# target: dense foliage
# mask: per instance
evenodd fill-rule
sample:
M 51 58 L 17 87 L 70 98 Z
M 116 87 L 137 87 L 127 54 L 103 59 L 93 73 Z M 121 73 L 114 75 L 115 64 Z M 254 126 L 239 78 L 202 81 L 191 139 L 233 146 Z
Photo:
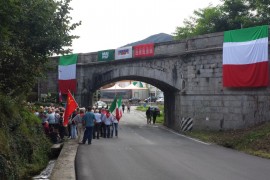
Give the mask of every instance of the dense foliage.
M 70 35 L 71 31 L 75 29 L 80 23 L 71 24 L 71 18 L 69 15 L 71 9 L 69 6 L 70 0 L 5 0 L 0 2 L 0 81 L 0 91 L 14 97 L 23 94 L 28 93 L 37 81 L 38 78 L 41 77 L 46 67 L 48 57 L 54 54 L 63 54 L 68 53 L 72 50 L 67 48 L 67 47 L 71 46 L 73 39 L 77 38 L 77 36 Z
M 0 162 L 0 179 L 27 179 L 34 174 L 38 172 L 46 166 L 49 160 L 50 148 L 51 145 L 48 139 L 45 135 L 42 128 L 40 119 L 30 112 L 29 107 L 25 104 L 21 104 L 13 100 L 6 96 L 0 95 Z
M 29 179 L 29 176 L 36 173 L 42 169 L 47 165 L 49 158 L 49 153 L 51 144 L 45 136 L 40 121 L 29 109 L 26 104 L 23 104 L 25 98 L 37 82 L 38 78 L 42 77 L 47 67 L 48 58 L 53 55 L 58 54 L 66 54 L 72 52 L 69 48 L 72 44 L 72 40 L 79 37 L 71 35 L 71 31 L 81 24 L 71 22 L 72 18 L 69 16 L 71 8 L 69 6 L 70 0 L 2 0 L 0 3 L 0 179 Z
M 245 27 L 250 27 L 260 25 L 269 25 L 270 21 L 270 13 L 269 9 L 270 5 L 270 0 L 220 0 L 224 3 L 215 7 L 211 6 L 201 9 L 194 11 L 194 16 L 190 17 L 184 21 L 184 25 L 176 28 L 175 34 L 175 39 L 179 40 L 189 38 L 195 36 L 209 33 L 220 32 L 228 30 L 239 29 Z

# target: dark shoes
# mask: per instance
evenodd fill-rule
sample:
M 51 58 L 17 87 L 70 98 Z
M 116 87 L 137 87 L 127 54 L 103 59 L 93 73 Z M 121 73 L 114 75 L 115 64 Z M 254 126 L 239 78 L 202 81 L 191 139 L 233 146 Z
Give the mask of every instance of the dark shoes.
M 85 144 L 87 143 L 81 142 L 77 143 L 80 144 Z M 90 143 L 92 142 L 88 143 L 88 145 L 92 144 Z

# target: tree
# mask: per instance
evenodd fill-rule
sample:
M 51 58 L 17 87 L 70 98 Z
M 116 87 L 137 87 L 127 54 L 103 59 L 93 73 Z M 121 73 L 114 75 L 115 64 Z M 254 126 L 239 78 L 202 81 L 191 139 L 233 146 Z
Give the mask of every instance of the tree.
M 245 0 L 245 2 L 248 6 L 252 12 L 253 16 L 256 18 L 257 24 L 270 24 L 270 10 L 269 12 L 270 5 L 270 1 L 268 0 Z
M 174 32 L 175 38 L 176 39 L 183 39 L 192 37 L 198 35 L 216 32 L 225 30 L 227 27 L 227 23 L 224 15 L 221 10 L 220 6 L 215 7 L 209 6 L 208 7 L 194 11 L 194 16 L 188 18 L 190 19 L 185 19 L 184 22 L 184 26 L 182 27 L 177 27 L 175 33 Z
M 227 30 L 234 29 L 240 29 L 240 28 L 252 26 L 254 20 L 252 20 L 252 14 L 250 13 L 250 9 L 247 5 L 243 0 L 223 0 L 224 3 L 222 7 L 221 5 L 221 9 L 224 13 L 228 24 L 229 25 Z
M 71 23 L 72 18 L 68 15 L 72 9 L 68 6 L 71 0 L 61 0 L 57 1 L 51 0 L 7 0 L 3 1 L 0 1 L 0 68 L 0 91 L 5 94 L 16 96 L 29 92 L 36 82 L 38 78 L 42 76 L 48 61 L 48 57 L 54 54 L 63 54 L 70 53 L 72 49 L 66 48 L 72 45 L 72 40 L 79 37 L 70 35 L 71 31 L 81 24 L 81 22 L 75 23 Z
M 270 22 L 270 10 L 269 12 L 270 2 L 267 0 L 222 0 L 223 4 L 215 7 L 209 6 L 205 8 L 194 11 L 194 16 L 189 19 L 184 21 L 184 26 L 176 28 L 174 35 L 177 40 L 183 39 L 194 36 L 199 35 L 210 33 L 219 32 L 236 29 L 244 28 L 253 26 L 269 24 Z

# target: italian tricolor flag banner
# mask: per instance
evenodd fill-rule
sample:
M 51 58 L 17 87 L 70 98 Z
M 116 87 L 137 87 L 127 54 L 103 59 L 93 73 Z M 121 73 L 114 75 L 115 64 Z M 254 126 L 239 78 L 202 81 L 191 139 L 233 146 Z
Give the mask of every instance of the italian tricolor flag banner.
M 119 121 L 121 118 L 123 113 L 122 112 L 122 107 L 121 109 L 122 105 L 122 96 L 119 97 L 119 98 L 115 96 L 113 101 L 109 109 L 109 113 L 110 112 L 115 115 L 116 119 Z
M 115 96 L 113 101 L 110 107 L 109 106 L 109 111 L 110 113 L 114 112 L 116 107 L 117 101 L 117 97 Z
M 59 92 L 63 94 L 68 94 L 68 91 L 75 92 L 76 92 L 76 83 L 77 85 L 76 78 L 76 66 L 78 54 L 73 54 L 71 55 L 61 56 L 59 62 L 58 70 L 59 74 L 58 82 L 59 80 Z
M 116 113 L 116 119 L 119 121 L 121 118 L 123 113 L 122 110 L 122 97 L 121 95 L 117 102 Z
M 268 86 L 269 79 L 268 76 L 268 26 L 257 26 L 259 27 L 246 28 L 244 29 L 228 31 L 224 32 L 223 55 L 223 87 L 259 87 Z

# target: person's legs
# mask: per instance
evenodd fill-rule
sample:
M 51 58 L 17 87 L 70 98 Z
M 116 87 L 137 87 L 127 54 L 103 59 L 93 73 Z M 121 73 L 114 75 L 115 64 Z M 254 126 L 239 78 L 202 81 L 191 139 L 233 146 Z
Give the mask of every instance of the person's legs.
M 110 138 L 110 125 L 106 125 L 106 137 L 109 138 Z
M 88 139 L 89 133 L 89 129 L 87 127 L 84 132 L 83 140 L 82 143 L 85 144 L 87 139 Z
M 111 135 L 111 139 L 113 137 L 114 127 L 114 123 L 112 123 Z
M 106 138 L 107 134 L 107 129 L 105 123 L 103 126 L 103 137 Z
M 68 137 L 71 138 L 71 124 L 68 124 Z
M 95 127 L 87 127 L 89 132 L 88 137 L 88 144 L 91 144 L 92 136 L 93 132 L 93 128 Z
M 71 125 L 71 138 L 74 139 L 76 138 L 76 133 L 77 135 L 76 129 L 76 125 Z
M 97 139 L 99 139 L 100 133 L 100 123 L 97 123 L 96 126 Z
M 115 135 L 117 138 L 118 136 L 118 123 L 114 123 Z
M 95 139 L 96 138 L 96 134 L 95 136 L 96 130 L 96 123 L 93 128 L 93 133 L 92 131 L 93 139 Z
M 77 136 L 78 139 L 78 142 L 81 142 L 81 138 L 83 133 L 83 128 L 81 123 L 77 125 L 78 138 Z

